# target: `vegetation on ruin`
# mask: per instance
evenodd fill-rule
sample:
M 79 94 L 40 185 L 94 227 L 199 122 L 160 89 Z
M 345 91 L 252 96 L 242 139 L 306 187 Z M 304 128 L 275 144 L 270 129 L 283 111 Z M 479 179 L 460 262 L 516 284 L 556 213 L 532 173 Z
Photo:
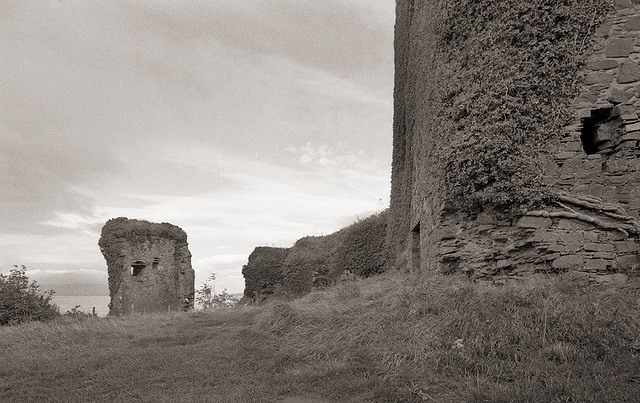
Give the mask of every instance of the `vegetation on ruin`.
M 243 273 L 245 280 L 245 298 L 260 303 L 265 296 L 293 297 L 303 295 L 315 288 L 321 288 L 331 285 L 337 281 L 341 274 L 348 270 L 360 277 L 368 277 L 385 272 L 388 263 L 386 243 L 385 244 L 388 221 L 388 209 L 362 219 L 334 233 L 324 236 L 310 236 L 299 239 L 292 248 L 281 248 L 259 247 L 250 255 L 248 264 L 243 267 Z
M 100 247 L 101 251 L 107 262 L 120 262 L 124 241 L 136 242 L 154 237 L 174 240 L 181 243 L 187 243 L 187 233 L 179 227 L 169 223 L 152 223 L 145 220 L 129 219 L 125 217 L 119 217 L 108 220 L 102 228 L 101 235 L 98 243 Z M 121 264 L 108 264 L 109 289 L 112 297 L 121 282 L 122 276 Z
M 439 131 L 436 145 L 441 151 L 440 171 L 446 195 L 462 209 L 488 206 L 506 209 L 537 205 L 549 200 L 550 196 L 542 180 L 543 156 L 551 142 L 560 135 L 561 130 L 570 120 L 566 107 L 577 96 L 579 71 L 584 66 L 586 50 L 591 46 L 595 29 L 603 20 L 612 2 L 608 0 L 545 0 L 533 2 L 522 0 L 452 0 L 443 2 L 439 23 L 438 60 L 436 87 L 439 92 L 440 120 L 436 125 Z
M 290 302 L 278 301 L 260 306 L 242 306 L 230 309 L 121 317 L 93 318 L 80 322 L 68 319 L 0 328 L 0 394 L 4 402 L 53 401 L 243 402 L 273 402 L 288 396 L 316 397 L 328 402 L 396 402 L 463 401 L 471 402 L 636 401 L 640 391 L 640 279 L 631 277 L 625 285 L 597 286 L 576 286 L 574 277 L 542 277 L 500 287 L 485 283 L 471 283 L 464 277 L 412 277 L 392 272 L 353 283 L 345 283 Z

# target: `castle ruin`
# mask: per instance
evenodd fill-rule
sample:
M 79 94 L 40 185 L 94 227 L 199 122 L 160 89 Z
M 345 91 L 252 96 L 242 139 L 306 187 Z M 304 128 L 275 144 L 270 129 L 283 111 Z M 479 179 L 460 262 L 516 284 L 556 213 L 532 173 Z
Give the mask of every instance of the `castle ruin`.
M 397 0 L 395 34 L 394 142 L 390 225 L 387 238 L 394 267 L 414 271 L 465 272 L 471 277 L 503 282 L 535 273 L 573 270 L 590 282 L 624 281 L 626 272 L 639 268 L 640 204 L 640 5 L 638 0 L 504 1 L 437 1 Z
M 108 266 L 108 278 L 111 302 L 109 306 L 111 315 L 174 311 L 192 309 L 194 304 L 194 290 L 195 274 L 191 264 L 191 255 L 188 248 L 186 233 L 178 227 L 168 223 L 154 223 L 121 217 L 107 221 L 102 230 L 99 246 Z

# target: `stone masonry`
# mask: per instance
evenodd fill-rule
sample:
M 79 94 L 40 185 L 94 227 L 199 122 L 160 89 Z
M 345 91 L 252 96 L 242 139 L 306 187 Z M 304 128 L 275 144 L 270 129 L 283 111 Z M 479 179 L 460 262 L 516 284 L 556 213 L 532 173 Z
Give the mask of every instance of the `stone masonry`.
M 580 94 L 569 108 L 576 119 L 563 130 L 563 135 L 552 145 L 544 163 L 544 181 L 557 190 L 558 201 L 547 208 L 524 212 L 518 217 L 506 217 L 494 212 L 460 213 L 436 194 L 427 192 L 425 197 L 414 192 L 405 198 L 392 199 L 392 208 L 410 211 L 406 217 L 404 250 L 396 251 L 397 259 L 393 264 L 415 270 L 433 270 L 445 273 L 463 271 L 474 279 L 487 278 L 500 283 L 535 273 L 573 270 L 592 283 L 624 281 L 626 272 L 639 266 L 640 174 L 640 6 L 630 0 L 617 0 L 603 23 L 595 30 L 596 42 L 590 53 Z M 416 33 L 412 2 L 398 1 L 396 28 L 396 114 L 394 125 L 394 169 L 401 170 L 404 163 L 405 172 L 394 177 L 395 185 L 430 169 L 408 159 L 416 136 L 398 136 L 420 126 L 417 110 L 398 95 L 407 88 L 419 88 L 411 79 L 421 67 L 413 60 L 429 48 L 421 49 L 410 42 Z M 430 35 L 427 28 L 420 34 Z M 404 69 L 398 69 L 399 63 L 405 65 Z
M 110 297 L 110 315 L 184 310 L 193 308 L 195 275 L 191 265 L 191 255 L 188 248 L 186 233 L 178 227 L 167 223 L 160 224 L 124 218 L 116 218 L 108 221 L 103 228 L 99 244 L 108 266 Z

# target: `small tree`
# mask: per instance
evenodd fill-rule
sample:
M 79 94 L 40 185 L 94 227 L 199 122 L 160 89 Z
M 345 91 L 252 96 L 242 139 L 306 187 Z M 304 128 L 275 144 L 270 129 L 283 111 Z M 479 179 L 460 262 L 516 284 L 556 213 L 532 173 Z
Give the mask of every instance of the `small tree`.
M 51 301 L 54 291 L 52 290 L 41 293 L 39 287 L 35 281 L 30 283 L 26 273 L 26 267 L 14 265 L 10 271 L 9 275 L 0 274 L 0 325 L 10 325 L 32 320 L 46 320 L 51 319 L 59 314 L 56 306 L 51 304 Z
M 215 294 L 215 282 L 216 276 L 214 272 L 196 292 L 196 302 L 204 309 L 209 309 L 225 307 L 230 307 L 234 305 L 239 301 L 234 297 L 228 293 L 226 289 L 219 294 Z
M 212 273 L 208 279 L 204 282 L 200 289 L 196 290 L 196 300 L 198 304 L 202 306 L 203 309 L 211 309 L 215 307 L 214 301 L 215 293 L 215 284 L 216 274 Z

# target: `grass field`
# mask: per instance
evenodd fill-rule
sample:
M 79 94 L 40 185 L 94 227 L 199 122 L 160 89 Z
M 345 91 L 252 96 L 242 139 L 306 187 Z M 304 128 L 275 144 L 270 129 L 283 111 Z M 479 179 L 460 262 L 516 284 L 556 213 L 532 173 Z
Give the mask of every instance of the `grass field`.
M 257 307 L 244 307 L 206 312 L 88 319 L 80 322 L 67 319 L 0 328 L 0 402 L 272 402 L 294 397 L 307 397 L 326 402 L 637 402 L 640 395 L 640 282 L 635 278 L 623 285 L 579 287 L 568 277 L 534 279 L 518 285 L 497 286 L 470 283 L 464 277 L 414 277 L 392 272 L 369 280 L 349 283 L 290 302 L 277 302 Z

